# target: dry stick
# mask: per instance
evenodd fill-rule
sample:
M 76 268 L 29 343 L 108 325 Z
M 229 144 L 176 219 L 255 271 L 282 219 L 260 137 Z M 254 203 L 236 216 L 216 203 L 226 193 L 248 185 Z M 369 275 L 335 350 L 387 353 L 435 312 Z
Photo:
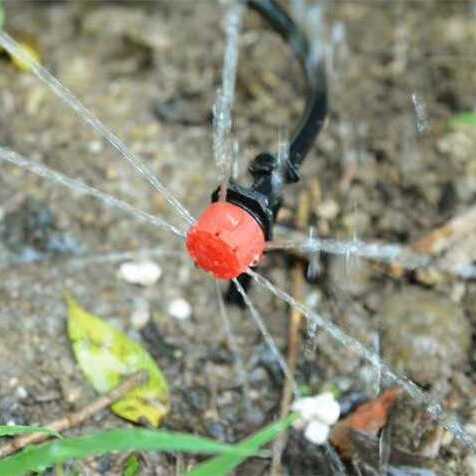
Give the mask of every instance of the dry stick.
M 148 376 L 146 372 L 141 371 L 133 374 L 124 380 L 120 385 L 78 411 L 45 425 L 46 428 L 58 432 L 64 431 L 77 426 L 98 412 L 111 405 L 133 389 L 147 382 Z M 43 442 L 52 436 L 45 433 L 33 433 L 26 435 L 17 437 L 8 443 L 0 447 L 0 459 L 5 457 L 31 444 Z
M 432 255 L 439 253 L 446 250 L 454 243 L 462 238 L 466 235 L 475 231 L 476 227 L 476 205 L 468 209 L 463 213 L 449 220 L 447 223 L 421 238 L 410 246 L 416 251 Z
M 448 267 L 444 260 L 444 253 L 447 253 L 453 246 L 453 249 L 464 239 L 476 231 L 476 206 L 472 206 L 459 215 L 452 218 L 443 225 L 426 234 L 422 237 L 408 246 L 409 250 L 432 257 L 436 257 L 433 264 L 432 265 L 436 270 L 448 273 L 464 279 L 474 278 L 476 271 L 476 267 L 470 264 L 465 269 Z M 400 277 L 404 269 L 396 262 L 388 271 L 393 277 Z M 439 255 L 443 255 L 443 257 L 437 257 Z M 418 274 L 415 278 L 419 279 Z
M 294 374 L 297 364 L 301 341 L 300 328 L 301 330 L 303 315 L 296 309 L 291 307 L 291 312 L 288 333 L 288 366 L 291 373 Z M 276 476 L 283 474 L 283 470 L 281 464 L 281 457 L 287 441 L 288 436 L 288 432 L 282 432 L 275 441 L 273 445 L 273 451 L 271 475 Z M 305 264 L 301 261 L 295 263 L 292 270 L 292 295 L 297 297 L 298 300 L 303 300 L 303 295 Z M 305 189 L 300 195 L 299 199 L 298 214 L 296 224 L 299 229 L 304 230 L 307 228 L 310 211 L 309 195 Z M 293 396 L 293 389 L 289 380 L 286 378 L 281 400 L 280 417 L 284 418 L 288 415 Z

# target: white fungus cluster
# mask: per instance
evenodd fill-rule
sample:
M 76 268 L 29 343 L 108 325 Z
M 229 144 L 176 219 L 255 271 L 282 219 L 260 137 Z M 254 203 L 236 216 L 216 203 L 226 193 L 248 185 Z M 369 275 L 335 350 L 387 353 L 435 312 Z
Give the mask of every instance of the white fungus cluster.
M 335 399 L 333 394 L 329 392 L 325 392 L 315 396 L 302 398 L 295 401 L 292 406 L 292 410 L 299 414 L 300 418 L 296 424 L 298 428 L 304 429 L 304 435 L 307 440 L 318 445 L 326 443 L 330 433 L 330 427 L 338 421 L 340 414 L 340 408 L 339 404 Z

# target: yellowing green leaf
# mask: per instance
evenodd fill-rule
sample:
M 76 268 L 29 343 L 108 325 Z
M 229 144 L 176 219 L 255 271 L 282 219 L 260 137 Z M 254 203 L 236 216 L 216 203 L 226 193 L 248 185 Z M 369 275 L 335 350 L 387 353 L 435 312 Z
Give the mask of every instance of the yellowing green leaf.
M 109 325 L 97 317 L 82 309 L 72 296 L 67 296 L 68 312 L 68 332 L 77 361 L 87 379 L 98 392 L 102 393 L 110 391 L 122 382 L 124 378 L 138 371 L 146 371 L 148 375 L 147 383 L 132 390 L 111 406 L 112 411 L 122 417 L 131 421 L 138 422 L 145 420 L 154 426 L 158 426 L 169 410 L 169 392 L 167 383 L 163 375 L 150 355 L 137 343 L 128 338 L 125 334 Z

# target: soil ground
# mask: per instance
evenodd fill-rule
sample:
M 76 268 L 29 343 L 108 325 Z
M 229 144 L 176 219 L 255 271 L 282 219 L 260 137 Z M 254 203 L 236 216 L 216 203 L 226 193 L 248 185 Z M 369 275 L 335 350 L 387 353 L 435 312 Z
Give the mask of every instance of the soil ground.
M 176 238 L 11 166 L 0 165 L 0 210 L 3 216 L 0 279 L 0 423 L 44 424 L 90 402 L 96 395 L 75 365 L 65 329 L 64 289 L 70 289 L 85 308 L 119 326 L 150 349 L 167 376 L 172 390 L 172 408 L 165 427 L 235 442 L 277 416 L 283 380 L 246 311 L 230 306 L 229 312 L 250 380 L 251 414 L 243 415 L 239 383 L 219 316 L 213 281 L 194 267 Z M 331 106 L 330 119 L 303 169 L 303 181 L 286 195 L 281 224 L 293 225 L 300 190 L 311 190 L 311 221 L 321 236 L 410 243 L 473 205 L 476 197 L 475 132 L 470 128 L 456 131 L 448 128 L 448 120 L 457 113 L 474 110 L 476 102 L 475 2 L 339 1 L 326 3 L 323 36 L 329 42 L 339 21 L 345 26 L 347 43 L 334 42 L 334 65 L 329 77 Z M 218 181 L 212 151 L 211 111 L 222 68 L 225 4 L 210 0 L 139 2 L 33 2 L 6 0 L 7 31 L 36 45 L 45 65 L 69 87 L 147 163 L 196 217 L 205 206 Z M 306 301 L 369 347 L 380 341 L 380 354 L 457 413 L 469 433 L 476 429 L 476 355 L 470 339 L 476 327 L 476 284 L 439 274 L 423 281 L 412 272 L 395 279 L 373 264 L 324 257 L 318 284 L 305 284 Z M 0 143 L 179 225 L 181 220 L 146 182 L 134 174 L 120 158 L 27 72 L 21 72 L 4 56 L 0 62 Z M 244 21 L 237 86 L 234 134 L 240 144 L 241 173 L 255 153 L 275 147 L 278 139 L 290 133 L 303 105 L 304 86 L 290 50 L 250 12 Z M 343 394 L 362 392 L 371 398 L 379 390 L 375 372 L 360 358 L 320 333 L 311 341 L 305 338 L 296 379 L 313 392 L 332 387 Z M 164 273 L 157 286 L 142 289 L 117 278 L 118 262 L 71 261 L 71 253 L 100 254 L 156 247 L 179 254 L 156 258 Z M 435 436 L 433 423 L 406 398 L 397 408 L 391 423 L 391 449 L 417 454 Z M 440 436 L 435 457 L 411 464 L 444 475 L 476 475 L 476 458 L 448 435 Z M 304 442 L 298 431 L 293 433 L 283 463 L 289 475 L 333 474 L 325 453 Z M 281 349 L 286 350 L 289 308 L 259 288 L 249 291 Z M 33 243 L 18 224 L 37 207 L 55 216 L 54 236 L 66 237 L 65 254 L 52 253 L 48 229 Z M 147 454 L 144 474 L 171 475 L 197 461 L 189 457 Z M 259 271 L 288 291 L 293 259 L 275 252 L 263 261 Z M 121 456 L 107 456 L 82 462 L 78 467 L 83 474 L 120 474 Z M 126 424 L 106 410 L 71 435 Z M 168 315 L 168 304 L 179 296 L 192 304 L 193 316 L 182 322 Z M 132 325 L 131 314 L 146 303 L 153 316 L 144 328 Z M 249 461 L 237 474 L 267 474 L 268 461 Z M 469 263 L 476 259 L 475 239 L 468 237 L 465 256 Z M 20 262 L 32 247 L 45 258 L 33 263 Z M 424 117 L 417 121 L 412 94 L 425 106 Z

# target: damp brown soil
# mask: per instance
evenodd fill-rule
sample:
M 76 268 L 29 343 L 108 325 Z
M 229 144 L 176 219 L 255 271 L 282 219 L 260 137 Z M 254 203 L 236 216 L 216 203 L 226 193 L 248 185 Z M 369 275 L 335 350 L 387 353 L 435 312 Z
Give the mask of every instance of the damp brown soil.
M 245 359 L 252 412 L 245 413 L 233 358 L 220 318 L 213 280 L 192 266 L 181 240 L 14 167 L 1 164 L 0 209 L 3 218 L 0 253 L 0 423 L 44 424 L 90 402 L 96 396 L 76 366 L 66 334 L 65 289 L 73 293 L 84 307 L 120 327 L 148 348 L 168 377 L 172 391 L 172 406 L 166 428 L 202 434 L 233 443 L 277 416 L 284 380 L 247 312 L 230 306 L 229 312 L 237 342 Z M 299 193 L 307 192 L 311 206 L 310 222 L 321 236 L 411 243 L 474 204 L 476 196 L 475 133 L 471 128 L 455 131 L 447 126 L 452 115 L 475 109 L 476 60 L 474 56 L 476 4 L 469 2 L 337 2 L 327 4 L 324 36 L 329 43 L 339 21 L 346 27 L 347 44 L 334 43 L 333 70 L 329 77 L 331 109 L 328 122 L 304 166 L 302 182 L 287 192 L 279 222 L 290 227 L 296 220 Z M 211 111 L 221 72 L 224 43 L 224 5 L 215 1 L 107 2 L 33 2 L 6 0 L 7 31 L 37 47 L 44 64 L 136 152 L 196 217 L 205 206 L 218 182 L 212 150 Z M 323 256 L 318 284 L 304 284 L 305 300 L 366 345 L 373 346 L 400 372 L 406 373 L 459 416 L 468 432 L 476 432 L 476 356 L 470 341 L 476 326 L 476 284 L 442 275 L 423 281 L 413 274 L 392 277 L 378 266 Z M 28 73 L 19 71 L 4 55 L 0 59 L 0 143 L 179 225 L 181 220 L 158 193 Z M 253 15 L 247 13 L 242 34 L 233 132 L 240 145 L 239 167 L 243 175 L 253 154 L 276 146 L 278 138 L 289 135 L 303 105 L 304 86 L 290 50 Z M 305 336 L 295 379 L 312 393 L 330 387 L 341 393 L 360 392 L 370 397 L 379 391 L 377 374 L 361 359 L 320 332 L 312 341 Z M 412 465 L 446 475 L 475 474 L 476 458 L 448 434 L 434 433 L 435 425 L 407 398 L 396 408 L 390 426 L 392 451 L 403 450 L 414 455 L 437 445 L 434 456 L 423 461 L 416 457 Z M 120 262 L 72 259 L 74 253 L 94 255 L 158 247 L 172 254 L 156 258 L 164 274 L 155 286 L 143 289 L 119 280 L 117 273 Z M 326 454 L 306 442 L 294 431 L 283 462 L 290 475 L 333 474 Z M 281 350 L 286 351 L 289 308 L 256 286 L 249 292 Z M 171 475 L 194 464 L 195 457 L 146 454 L 143 474 Z M 261 262 L 260 271 L 283 289 L 290 290 L 292 257 L 275 252 Z M 83 474 L 120 474 L 122 458 L 117 455 L 86 460 L 77 466 Z M 30 204 L 55 218 L 34 240 L 25 232 L 23 214 L 31 212 Z M 79 434 L 126 424 L 106 410 L 69 434 Z M 170 301 L 180 296 L 192 304 L 192 318 L 180 321 L 167 314 Z M 267 474 L 268 460 L 249 461 L 237 474 Z M 152 315 L 145 327 L 131 321 L 131 314 L 146 302 Z M 65 250 L 50 249 L 51 236 L 67 237 Z M 18 263 L 33 249 L 42 251 L 40 262 Z M 412 94 L 426 107 L 417 122 Z M 474 238 L 468 237 L 469 261 L 476 258 Z

